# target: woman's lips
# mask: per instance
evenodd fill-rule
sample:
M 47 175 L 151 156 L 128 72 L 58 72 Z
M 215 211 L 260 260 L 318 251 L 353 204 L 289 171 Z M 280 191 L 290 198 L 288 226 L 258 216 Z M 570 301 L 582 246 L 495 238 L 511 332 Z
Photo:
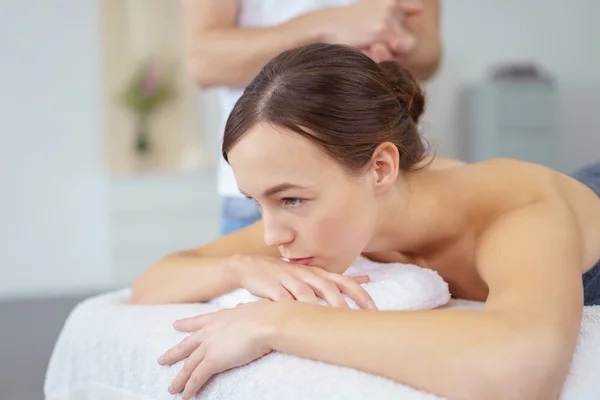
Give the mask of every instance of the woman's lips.
M 315 257 L 307 257 L 305 258 L 292 258 L 288 259 L 288 261 L 293 263 L 307 266 L 311 264 L 314 258 Z

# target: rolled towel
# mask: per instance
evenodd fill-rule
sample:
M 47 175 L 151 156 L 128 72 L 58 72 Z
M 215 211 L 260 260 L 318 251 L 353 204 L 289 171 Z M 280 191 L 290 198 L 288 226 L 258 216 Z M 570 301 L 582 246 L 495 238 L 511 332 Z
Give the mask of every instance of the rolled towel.
M 368 275 L 371 281 L 362 285 L 372 298 L 379 310 L 407 310 L 430 309 L 445 305 L 450 299 L 448 285 L 435 271 L 409 264 L 391 263 L 380 263 L 369 260 L 360 256 L 347 270 L 343 275 L 352 276 Z M 208 302 L 222 308 L 229 308 L 234 307 L 238 304 L 259 300 L 245 289 L 238 289 L 230 293 L 214 299 Z M 345 296 L 350 308 L 357 309 L 358 307 L 353 300 Z M 326 304 L 322 299 L 320 304 Z

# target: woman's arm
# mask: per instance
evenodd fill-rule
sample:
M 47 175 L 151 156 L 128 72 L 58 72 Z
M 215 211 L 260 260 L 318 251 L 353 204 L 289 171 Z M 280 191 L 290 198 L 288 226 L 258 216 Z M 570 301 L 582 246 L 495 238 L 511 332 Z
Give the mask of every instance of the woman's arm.
M 276 257 L 280 257 L 278 250 L 267 246 L 263 239 L 263 225 L 261 220 L 257 223 L 217 239 L 209 244 L 193 250 L 177 252 L 164 257 L 136 279 L 133 286 L 130 302 L 134 304 L 142 304 L 203 302 L 232 291 L 238 287 L 233 277 L 231 261 L 234 255 L 262 255 Z
M 220 238 L 196 250 L 178 252 L 167 256 L 154 265 L 134 282 L 130 299 L 130 304 L 158 304 L 204 302 L 230 292 L 238 288 L 245 288 L 253 295 L 275 301 L 294 300 L 316 303 L 320 298 L 333 307 L 349 307 L 342 294 L 346 295 L 362 308 L 369 309 L 376 308 L 370 296 L 360 284 L 368 282 L 368 276 L 358 276 L 350 277 L 328 272 L 318 267 L 307 267 L 281 261 L 278 249 L 267 246 L 263 240 L 264 228 L 262 220 L 247 227 Z
M 360 48 L 386 40 L 400 40 L 404 37 L 394 18 L 403 7 L 400 2 L 361 0 L 345 6 L 321 8 L 277 25 L 253 28 L 238 27 L 239 2 L 235 0 L 182 0 L 189 69 L 198 84 L 205 87 L 214 86 L 245 87 L 268 61 L 283 51 L 303 45 L 318 42 L 340 43 Z M 424 7 L 411 6 L 420 11 L 412 13 L 405 18 L 406 27 L 417 39 L 416 47 L 407 55 L 399 58 L 418 78 L 427 79 L 437 70 L 440 50 L 438 22 L 439 0 L 422 0 Z
M 440 30 L 440 0 L 419 0 L 422 4 L 422 8 L 420 12 L 406 14 L 402 21 L 404 29 L 413 34 L 415 41 L 414 48 L 405 55 L 397 55 L 396 60 L 405 66 L 418 79 L 425 81 L 433 77 L 439 69 L 442 57 L 442 42 Z
M 377 312 L 342 310 L 296 303 L 272 305 L 275 312 L 269 319 L 276 325 L 266 339 L 267 346 L 273 350 L 369 372 L 427 391 L 452 398 L 469 399 L 537 399 L 556 398 L 567 374 L 579 330 L 582 310 L 581 257 L 580 233 L 568 208 L 558 200 L 551 200 L 513 212 L 498 221 L 482 235 L 477 256 L 480 273 L 489 285 L 490 294 L 484 311 L 448 310 Z
M 290 48 L 316 42 L 323 39 L 325 21 L 315 13 L 308 14 L 276 26 L 261 28 L 237 28 L 237 19 L 239 11 L 239 0 L 182 0 L 187 47 L 188 61 L 190 72 L 198 84 L 205 87 L 218 86 L 245 87 L 267 62 L 276 55 Z

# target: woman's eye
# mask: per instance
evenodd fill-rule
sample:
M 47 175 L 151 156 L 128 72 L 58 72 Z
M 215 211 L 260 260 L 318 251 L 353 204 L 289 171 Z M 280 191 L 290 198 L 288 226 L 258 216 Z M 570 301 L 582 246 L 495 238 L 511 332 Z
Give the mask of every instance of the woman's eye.
M 285 206 L 293 207 L 297 207 L 298 206 L 302 203 L 302 199 L 296 198 L 283 198 L 282 201 Z

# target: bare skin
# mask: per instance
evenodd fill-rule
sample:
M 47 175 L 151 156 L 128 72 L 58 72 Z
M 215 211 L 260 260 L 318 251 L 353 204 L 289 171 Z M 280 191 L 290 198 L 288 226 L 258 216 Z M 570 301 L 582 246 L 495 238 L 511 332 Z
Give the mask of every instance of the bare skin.
M 253 79 L 267 61 L 282 51 L 304 44 L 319 42 L 341 43 L 359 48 L 377 62 L 385 60 L 395 60 L 406 66 L 416 78 L 427 80 L 434 76 L 440 66 L 442 49 L 439 24 L 440 7 L 439 0 L 359 0 L 344 6 L 321 8 L 278 25 L 258 28 L 248 28 L 238 27 L 236 22 L 241 10 L 238 0 L 182 0 L 189 70 L 198 84 L 204 87 L 221 86 L 244 87 Z
M 438 184 L 445 185 L 439 195 L 447 201 L 449 213 L 458 209 L 466 210 L 466 215 L 455 215 L 450 221 L 462 220 L 464 223 L 456 222 L 457 233 L 453 234 L 454 228 L 446 227 L 450 233 L 447 241 L 441 242 L 438 246 L 424 247 L 422 253 L 411 250 L 404 252 L 402 250 L 364 253 L 370 259 L 383 262 L 408 262 L 437 271 L 449 284 L 453 297 L 484 302 L 488 297 L 489 291 L 488 286 L 479 273 L 474 255 L 480 238 L 501 219 L 512 212 L 534 206 L 546 196 L 557 196 L 563 199 L 563 206 L 570 208 L 576 224 L 584 239 L 582 263 L 571 267 L 582 274 L 591 268 L 600 258 L 600 226 L 597 222 L 600 218 L 600 201 L 595 193 L 586 186 L 570 177 L 537 165 L 506 159 L 495 159 L 474 164 L 455 164 L 451 161 L 445 160 L 431 167 L 446 171 L 440 171 Z M 468 181 L 469 185 L 461 186 L 459 198 L 456 188 L 461 182 Z
M 357 177 L 347 172 L 306 139 L 260 123 L 249 131 L 231 150 L 229 158 L 241 191 L 255 199 L 263 211 L 263 221 L 197 249 L 165 257 L 145 274 L 134 285 L 133 303 L 165 302 L 198 298 L 197 291 L 214 296 L 240 285 L 245 266 L 252 266 L 253 276 L 273 280 L 278 269 L 265 260 L 309 257 L 310 264 L 333 274 L 341 274 L 360 253 L 376 260 L 411 262 L 440 272 L 455 297 L 486 301 L 485 311 L 433 310 L 410 312 L 367 312 L 311 305 L 309 301 L 259 302 L 177 322 L 175 328 L 193 333 L 178 346 L 166 352 L 160 362 L 168 365 L 187 357 L 186 363 L 173 383 L 173 392 L 183 391 L 186 398 L 197 392 L 211 376 L 276 351 L 359 369 L 447 397 L 461 399 L 537 399 L 556 398 L 566 377 L 579 331 L 583 303 L 581 275 L 600 260 L 600 200 L 588 187 L 562 174 L 534 164 L 501 158 L 468 165 L 448 160 L 436 160 L 426 168 L 412 172 L 400 171 L 398 149 L 390 143 L 381 143 L 374 152 L 370 169 Z M 281 187 L 282 182 L 302 187 Z M 244 338 L 232 333 L 246 331 Z M 362 351 L 348 352 L 347 348 L 358 348 Z M 460 369 L 447 368 L 460 363 Z

